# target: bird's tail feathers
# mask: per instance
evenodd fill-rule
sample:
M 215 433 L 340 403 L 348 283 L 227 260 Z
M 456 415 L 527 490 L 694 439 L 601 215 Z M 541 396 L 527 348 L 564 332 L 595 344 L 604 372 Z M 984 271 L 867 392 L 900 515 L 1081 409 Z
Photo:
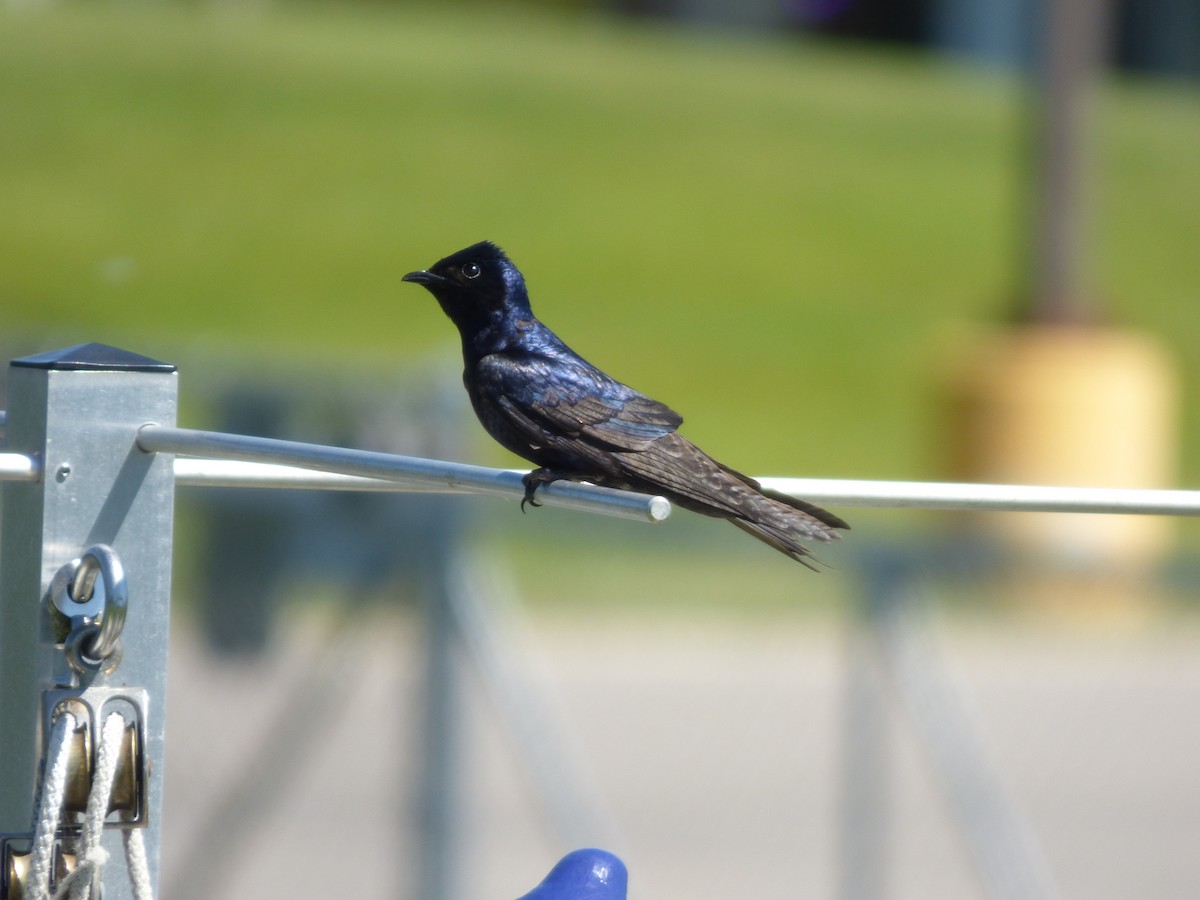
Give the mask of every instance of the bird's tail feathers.
M 794 535 L 761 523 L 739 518 L 730 518 L 730 522 L 740 529 L 814 571 L 819 571 L 818 565 L 825 565 L 822 561 L 813 555 L 811 551 Z
M 728 519 L 739 528 L 809 568 L 816 569 L 815 561 L 806 545 L 810 542 L 829 542 L 840 538 L 839 530 L 850 527 L 842 519 L 818 506 L 785 494 L 765 489 L 756 480 L 716 461 L 674 432 L 656 440 L 648 450 L 617 455 L 624 472 L 621 477 L 600 480 L 610 486 L 663 494 L 679 506 L 705 515 Z
M 755 479 L 729 467 L 717 461 L 713 460 L 720 469 L 752 488 L 758 493 L 776 502 L 805 513 L 832 529 L 850 530 L 849 524 L 834 514 L 817 505 L 781 492 L 765 488 Z M 816 538 L 820 540 L 831 540 L 840 537 L 835 533 L 831 533 L 827 536 Z
M 840 539 L 839 530 L 850 527 L 837 516 L 815 505 L 779 492 L 764 490 L 752 480 L 743 476 L 742 480 L 755 491 L 742 507 L 744 514 L 730 517 L 730 521 L 737 527 L 811 569 L 816 570 L 821 561 L 814 556 L 808 546 L 812 542 L 826 543 Z
M 777 502 L 806 513 L 832 529 L 850 530 L 850 525 L 838 516 L 817 505 L 781 492 L 763 488 L 759 486 L 758 491 L 763 495 Z M 839 535 L 832 533 L 830 538 L 837 539 Z

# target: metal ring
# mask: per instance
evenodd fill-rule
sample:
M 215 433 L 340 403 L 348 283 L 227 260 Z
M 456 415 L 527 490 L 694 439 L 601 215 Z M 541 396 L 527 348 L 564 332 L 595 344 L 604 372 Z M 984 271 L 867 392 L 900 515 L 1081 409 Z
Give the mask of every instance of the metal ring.
M 69 588 L 69 594 L 73 599 L 84 602 L 91 598 L 97 576 L 101 577 L 105 593 L 105 603 L 97 619 L 98 632 L 87 647 L 80 647 L 86 655 L 96 660 L 105 660 L 116 651 L 125 621 L 128 604 L 128 590 L 123 567 L 115 551 L 109 545 L 97 544 L 88 548 L 82 555 Z

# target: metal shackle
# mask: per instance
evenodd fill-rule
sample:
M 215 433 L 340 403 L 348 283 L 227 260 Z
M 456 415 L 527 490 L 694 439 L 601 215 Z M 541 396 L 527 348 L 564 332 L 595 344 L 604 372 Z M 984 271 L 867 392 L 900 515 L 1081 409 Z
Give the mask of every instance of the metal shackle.
M 118 556 L 109 545 L 97 544 L 87 548 L 80 558 L 68 591 L 71 598 L 77 602 L 87 602 L 93 595 L 95 582 L 98 576 L 102 579 L 105 595 L 104 606 L 97 619 L 98 631 L 88 645 L 80 647 L 88 657 L 98 661 L 108 659 L 117 649 L 125 621 L 128 607 L 128 590 L 123 567 Z

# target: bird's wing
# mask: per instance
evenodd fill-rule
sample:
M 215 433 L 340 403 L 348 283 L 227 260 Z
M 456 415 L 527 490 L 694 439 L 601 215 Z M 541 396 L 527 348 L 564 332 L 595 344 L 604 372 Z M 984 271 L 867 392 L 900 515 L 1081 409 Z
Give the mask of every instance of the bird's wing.
M 672 434 L 655 443 L 646 453 L 621 455 L 620 465 L 634 476 L 677 494 L 686 501 L 692 501 L 733 517 L 762 520 L 770 508 L 776 516 L 782 510 L 784 522 L 811 520 L 812 526 L 804 525 L 795 529 L 803 536 L 827 541 L 833 530 L 850 528 L 841 518 L 815 505 L 789 495 L 765 489 L 758 481 L 718 462 L 681 435 Z
M 581 360 L 543 357 L 538 355 L 493 354 L 482 358 L 475 370 L 478 389 L 522 428 L 537 427 L 549 437 L 564 438 L 608 450 L 624 451 L 645 449 L 656 440 L 674 431 L 682 421 L 682 417 L 668 407 L 618 382 Z

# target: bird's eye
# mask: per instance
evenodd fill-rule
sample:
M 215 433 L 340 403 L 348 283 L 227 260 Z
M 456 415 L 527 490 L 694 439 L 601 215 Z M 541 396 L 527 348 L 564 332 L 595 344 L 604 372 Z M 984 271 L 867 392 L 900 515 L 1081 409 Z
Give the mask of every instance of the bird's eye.
M 476 279 L 481 273 L 481 269 L 479 265 L 473 262 L 462 265 L 461 272 L 464 277 L 468 279 Z

